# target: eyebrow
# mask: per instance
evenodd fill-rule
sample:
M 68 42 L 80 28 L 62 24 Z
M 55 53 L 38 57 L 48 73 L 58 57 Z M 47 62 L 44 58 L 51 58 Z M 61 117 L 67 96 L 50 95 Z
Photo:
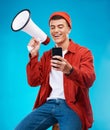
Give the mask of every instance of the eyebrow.
M 63 24 L 59 24 L 57 26 L 65 26 Z M 50 25 L 50 27 L 52 27 L 56 25 Z

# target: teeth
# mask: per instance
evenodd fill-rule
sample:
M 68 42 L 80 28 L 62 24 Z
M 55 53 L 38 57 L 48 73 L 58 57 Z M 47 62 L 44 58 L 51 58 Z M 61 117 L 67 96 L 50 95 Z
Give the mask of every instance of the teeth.
M 54 35 L 55 37 L 59 37 L 61 35 Z

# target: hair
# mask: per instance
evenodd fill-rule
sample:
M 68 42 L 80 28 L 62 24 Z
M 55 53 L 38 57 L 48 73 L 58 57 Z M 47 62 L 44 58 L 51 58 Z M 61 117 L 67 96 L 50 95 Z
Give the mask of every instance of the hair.
M 56 15 L 52 17 L 49 21 L 49 24 L 51 20 L 55 20 L 64 19 L 67 23 L 70 28 L 71 28 L 67 20 L 63 17 L 59 15 Z

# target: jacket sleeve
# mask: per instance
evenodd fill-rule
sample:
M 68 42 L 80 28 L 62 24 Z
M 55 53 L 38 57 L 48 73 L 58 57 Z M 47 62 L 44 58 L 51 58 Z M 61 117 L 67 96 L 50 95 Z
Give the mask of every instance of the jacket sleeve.
M 27 75 L 27 79 L 30 86 L 36 86 L 41 85 L 41 84 L 43 81 L 43 72 L 42 61 L 43 63 L 42 57 L 40 61 L 38 61 L 38 56 L 34 56 L 36 57 L 30 58 L 29 64 L 28 62 L 26 69 Z
M 91 51 L 86 49 L 82 49 L 81 51 L 80 49 L 81 56 L 80 60 L 80 64 L 79 67 L 73 66 L 73 70 L 72 73 L 67 77 L 70 79 L 76 82 L 77 84 L 78 82 L 78 85 L 88 88 L 91 87 L 96 77 L 95 74 L 93 62 L 93 57 Z

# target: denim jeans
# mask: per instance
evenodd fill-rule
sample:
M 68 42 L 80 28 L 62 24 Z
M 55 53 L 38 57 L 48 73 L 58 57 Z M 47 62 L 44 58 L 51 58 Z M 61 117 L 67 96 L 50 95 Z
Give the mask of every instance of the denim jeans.
M 49 100 L 44 104 L 38 108 L 33 110 L 29 115 L 25 118 L 21 122 L 15 129 L 16 130 L 45 130 L 49 128 L 51 126 L 56 123 L 59 123 L 60 130 L 81 130 L 81 125 L 82 125 L 80 120 L 77 114 L 72 110 L 68 107 L 65 101 L 66 100 L 60 99 L 51 99 Z

